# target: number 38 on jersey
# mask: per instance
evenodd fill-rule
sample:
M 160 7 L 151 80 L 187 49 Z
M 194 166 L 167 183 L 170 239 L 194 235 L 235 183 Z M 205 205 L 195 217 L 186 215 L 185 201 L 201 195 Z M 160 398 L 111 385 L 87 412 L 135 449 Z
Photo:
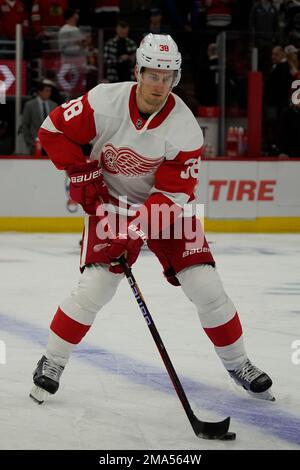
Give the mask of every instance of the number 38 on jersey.
M 83 105 L 81 101 L 83 99 L 83 95 L 81 97 L 71 100 L 66 103 L 65 103 L 60 106 L 64 109 L 66 109 L 63 114 L 65 121 L 68 121 L 74 117 L 82 113 L 83 109 Z
M 185 163 L 187 166 L 186 170 L 181 171 L 180 176 L 182 179 L 186 179 L 190 178 L 188 177 L 197 178 L 200 170 L 200 157 L 198 158 L 192 158 L 188 159 Z

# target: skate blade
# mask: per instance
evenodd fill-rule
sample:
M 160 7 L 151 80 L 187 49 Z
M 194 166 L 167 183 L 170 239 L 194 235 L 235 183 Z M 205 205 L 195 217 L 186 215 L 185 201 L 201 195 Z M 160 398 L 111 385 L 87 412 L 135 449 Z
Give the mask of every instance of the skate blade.
M 245 396 L 245 392 L 252 398 L 259 399 L 272 402 L 276 401 L 275 398 L 272 393 L 271 388 L 263 392 L 259 393 L 255 393 L 245 389 L 241 384 L 237 383 L 232 377 L 228 377 L 229 384 L 230 388 L 234 391 L 234 393 L 241 397 Z
M 269 389 L 263 392 L 257 393 L 256 393 L 249 391 L 247 391 L 247 392 L 250 396 L 255 398 L 258 399 L 269 401 L 273 402 L 276 401 L 276 400 L 271 391 L 271 389 Z
M 50 394 L 45 390 L 35 385 L 34 385 L 29 395 L 33 400 L 34 401 L 39 404 L 43 404 L 48 398 Z

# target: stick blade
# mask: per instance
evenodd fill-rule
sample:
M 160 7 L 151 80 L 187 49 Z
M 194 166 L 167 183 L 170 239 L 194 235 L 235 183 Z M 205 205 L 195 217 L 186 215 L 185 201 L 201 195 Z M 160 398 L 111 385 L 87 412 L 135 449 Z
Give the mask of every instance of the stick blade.
M 193 429 L 196 435 L 200 438 L 213 440 L 214 439 L 227 440 L 227 437 L 229 434 L 233 436 L 229 440 L 233 440 L 234 433 L 228 433 L 229 428 L 230 424 L 230 417 L 228 417 L 224 420 L 219 422 L 209 422 L 201 421 L 193 414 L 192 425 Z

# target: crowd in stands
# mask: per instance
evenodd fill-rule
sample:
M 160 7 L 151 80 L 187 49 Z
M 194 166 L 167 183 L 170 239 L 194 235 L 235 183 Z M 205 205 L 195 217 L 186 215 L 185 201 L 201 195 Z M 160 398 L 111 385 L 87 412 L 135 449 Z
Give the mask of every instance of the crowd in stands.
M 291 83 L 300 77 L 300 0 L 96 0 L 0 0 L 0 59 L 6 59 L 7 43 L 15 40 L 15 25 L 19 23 L 23 26 L 24 54 L 27 64 L 27 99 L 35 92 L 39 95 L 42 77 L 49 81 L 52 91 L 51 100 L 59 104 L 64 100 L 80 95 L 101 81 L 114 82 L 134 79 L 135 50 L 142 37 L 149 32 L 172 34 L 183 52 L 184 62 L 183 80 L 184 86 L 178 91 L 194 111 L 201 106 L 218 106 L 218 92 L 219 61 L 216 40 L 218 34 L 223 31 L 228 32 L 227 53 L 226 85 L 227 107 L 244 112 L 247 105 L 247 73 L 251 68 L 251 48 L 256 47 L 258 51 L 258 68 L 264 75 L 264 134 L 266 151 L 272 149 L 280 154 L 279 142 L 274 140 L 274 131 L 282 120 L 282 113 L 290 106 Z M 24 117 L 28 108 L 24 107 Z M 4 122 L 0 114 L 0 123 Z
M 61 27 L 64 23 L 64 13 L 67 8 L 74 8 L 79 12 L 79 24 L 100 28 L 115 27 L 117 20 L 121 18 L 128 21 L 133 29 L 144 28 L 149 20 L 151 10 L 156 10 L 158 17 L 161 12 L 164 26 L 168 29 L 179 30 L 232 30 L 249 30 L 256 34 L 257 38 L 264 39 L 270 34 L 277 36 L 280 31 L 284 31 L 286 37 L 299 43 L 300 17 L 300 6 L 298 0 L 187 0 L 183 1 L 178 0 L 87 0 L 83 2 L 78 0 L 0 0 L 0 32 L 1 38 L 14 39 L 15 31 L 15 26 L 18 22 L 24 26 L 24 35 L 32 34 L 36 37 L 41 37 L 47 27 Z M 151 19 L 154 28 L 160 28 L 159 19 Z

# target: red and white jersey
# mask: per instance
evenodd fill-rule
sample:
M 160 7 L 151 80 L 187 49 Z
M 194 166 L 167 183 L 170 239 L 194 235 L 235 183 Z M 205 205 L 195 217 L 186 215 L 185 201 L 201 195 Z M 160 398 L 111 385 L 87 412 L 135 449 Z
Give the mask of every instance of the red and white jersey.
M 93 146 L 90 159 L 99 161 L 102 168 L 105 181 L 112 197 L 126 196 L 129 204 L 142 204 L 152 193 L 162 193 L 170 200 L 180 206 L 194 199 L 193 194 L 197 180 L 203 137 L 201 129 L 192 113 L 180 98 L 171 92 L 166 103 L 160 112 L 146 120 L 141 117 L 136 104 L 136 94 L 137 84 L 132 82 L 111 84 L 100 84 L 83 96 L 57 107 L 45 120 L 39 132 L 41 143 L 54 163 L 60 170 L 86 161 L 81 149 L 81 145 L 91 142 Z
M 34 28 L 35 33 L 39 33 L 42 29 L 42 27 L 55 26 L 61 27 L 64 23 L 64 12 L 68 6 L 68 0 L 34 0 L 32 7 L 32 15 L 31 15 L 33 30 Z
M 23 34 L 26 36 L 29 30 L 28 15 L 23 1 L 14 1 L 0 0 L 0 34 L 4 39 L 15 40 L 15 29 L 17 24 L 21 24 L 23 27 Z

